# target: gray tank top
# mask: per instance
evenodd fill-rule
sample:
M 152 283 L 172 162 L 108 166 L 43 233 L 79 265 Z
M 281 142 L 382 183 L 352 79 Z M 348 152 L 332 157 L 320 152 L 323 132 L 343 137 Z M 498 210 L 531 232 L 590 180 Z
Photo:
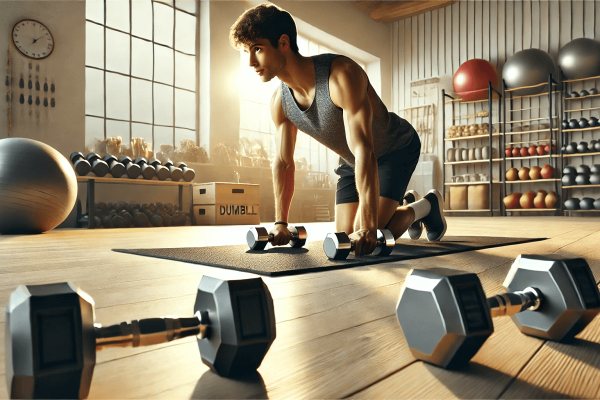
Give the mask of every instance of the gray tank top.
M 342 109 L 337 107 L 331 100 L 329 90 L 329 83 L 330 69 L 332 62 L 338 55 L 334 54 L 321 54 L 313 57 L 316 79 L 316 84 L 314 98 L 309 108 L 303 111 L 298 107 L 291 90 L 285 83 L 281 82 L 281 92 L 283 112 L 286 118 L 301 130 L 336 153 L 349 165 L 354 167 L 355 159 L 348 146 L 345 133 Z M 394 113 L 389 112 L 369 83 L 369 97 L 371 101 L 373 112 L 372 132 L 375 152 L 377 159 L 410 144 L 415 131 L 411 124 Z

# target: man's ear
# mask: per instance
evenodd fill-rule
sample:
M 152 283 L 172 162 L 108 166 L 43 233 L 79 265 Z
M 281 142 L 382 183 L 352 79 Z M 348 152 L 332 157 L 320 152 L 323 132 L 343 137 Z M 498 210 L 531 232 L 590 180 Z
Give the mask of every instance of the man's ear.
M 290 40 L 288 35 L 287 34 L 283 34 L 280 38 L 278 44 L 282 51 L 287 51 L 290 47 Z

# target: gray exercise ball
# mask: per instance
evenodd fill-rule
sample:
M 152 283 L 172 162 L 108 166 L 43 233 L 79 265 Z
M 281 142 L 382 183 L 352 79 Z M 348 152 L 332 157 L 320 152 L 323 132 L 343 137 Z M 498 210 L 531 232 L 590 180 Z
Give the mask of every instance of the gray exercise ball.
M 568 43 L 560 49 L 558 56 L 558 64 L 567 79 L 582 79 L 596 76 L 600 76 L 600 41 L 587 38 L 578 38 Z
M 53 229 L 65 220 L 73 208 L 77 195 L 77 181 L 75 173 L 68 160 L 60 153 L 50 146 L 38 141 L 22 138 L 8 138 L 0 140 L 0 234 L 40 233 Z
M 527 86 L 533 86 L 541 83 L 548 82 L 549 74 L 556 75 L 556 66 L 550 54 L 540 49 L 526 49 L 516 53 L 506 61 L 503 67 L 502 76 L 503 79 L 509 89 Z M 513 91 L 513 95 L 521 96 L 538 94 L 547 91 L 547 85 L 543 85 L 538 87 Z

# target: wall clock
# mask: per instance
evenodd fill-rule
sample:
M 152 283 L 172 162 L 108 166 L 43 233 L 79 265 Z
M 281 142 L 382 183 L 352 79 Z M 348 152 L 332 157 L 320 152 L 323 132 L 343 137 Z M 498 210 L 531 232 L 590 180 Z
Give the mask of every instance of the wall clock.
M 52 52 L 54 48 L 54 40 L 52 34 L 45 25 L 37 21 L 29 19 L 25 19 L 18 22 L 13 26 L 12 33 L 12 38 L 14 46 L 25 56 L 34 59 L 43 59 L 48 57 Z

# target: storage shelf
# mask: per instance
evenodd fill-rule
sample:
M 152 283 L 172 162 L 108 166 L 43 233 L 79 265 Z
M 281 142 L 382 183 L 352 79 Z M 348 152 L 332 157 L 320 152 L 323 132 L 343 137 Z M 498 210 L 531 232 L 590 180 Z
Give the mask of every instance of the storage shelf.
M 506 122 L 508 124 L 520 123 L 525 122 L 544 121 L 548 120 L 547 116 L 546 118 L 541 118 L 529 119 L 521 120 Z M 558 118 L 557 117 L 557 116 L 553 116 L 552 119 Z
M 482 210 L 444 210 L 444 213 L 457 212 L 462 212 L 464 213 L 471 212 L 475 213 L 480 212 L 490 212 L 490 210 L 489 209 L 486 209 Z M 498 209 L 494 209 L 493 212 L 500 212 L 500 210 Z
M 583 210 L 579 209 L 577 210 L 564 210 L 564 212 L 584 213 L 585 212 L 596 212 L 596 213 L 600 212 L 600 210 L 595 209 L 589 210 Z
M 455 182 L 445 183 L 445 186 L 458 186 L 477 185 L 488 185 L 489 183 L 489 181 L 480 181 L 478 182 Z M 500 184 L 503 182 L 495 181 L 491 183 L 494 184 Z
M 600 107 L 595 107 L 593 108 L 582 109 L 576 110 L 564 110 L 564 112 L 578 112 L 587 111 L 600 110 Z
M 453 165 L 470 164 L 485 163 L 489 163 L 490 160 L 489 159 L 487 160 L 474 160 L 470 161 L 450 162 L 445 162 L 444 165 Z M 502 161 L 502 159 L 492 159 L 492 162 L 498 162 Z
M 529 98 L 536 97 L 547 96 L 548 94 L 548 92 L 545 92 L 541 93 L 532 95 L 516 96 L 512 97 L 513 101 L 515 99 Z M 560 91 L 553 91 L 552 94 L 560 93 Z M 517 90 L 522 88 L 514 88 L 516 89 L 511 89 L 513 90 Z M 545 83 L 546 85 L 548 84 L 546 83 Z
M 600 126 L 596 127 L 581 128 L 573 129 L 566 129 L 562 131 L 563 133 L 576 132 L 585 131 L 600 130 Z
M 594 76 L 596 77 L 583 78 L 568 80 L 563 80 L 562 82 L 564 83 L 577 82 L 591 80 L 600 79 L 600 76 Z
M 520 180 L 510 181 L 506 180 L 506 183 L 509 184 L 513 184 L 532 183 L 541 183 L 556 182 L 561 181 L 561 179 L 553 178 L 551 179 L 547 179 L 527 180 Z
M 489 97 L 483 100 L 467 101 L 463 101 L 462 99 L 458 98 L 459 99 L 448 100 L 444 103 L 447 104 L 457 103 L 464 104 L 471 104 L 487 102 L 489 101 Z M 493 92 L 493 101 L 498 100 L 499 98 L 497 93 Z
M 531 159 L 550 158 L 550 156 L 551 155 L 545 155 L 541 156 L 537 155 L 539 156 L 535 156 L 515 157 L 507 157 L 504 159 L 509 160 L 518 160 Z M 561 156 L 557 154 L 552 154 L 552 156 L 551 158 L 558 158 Z
M 544 128 L 546 129 L 533 130 L 527 131 L 507 132 L 504 134 L 509 135 L 520 135 L 524 134 L 535 133 L 547 132 L 551 129 L 549 128 Z M 557 131 L 560 129 L 556 128 L 552 128 L 552 131 Z
M 600 152 L 590 152 L 586 153 L 581 153 L 567 154 L 563 154 L 563 157 L 578 157 L 591 156 L 595 156 L 600 155 Z
M 600 95 L 600 94 L 595 94 L 597 95 L 590 95 L 578 97 L 566 97 L 563 99 L 568 100 L 580 100 L 588 98 L 599 97 Z
M 446 138 L 443 140 L 448 141 L 454 141 L 469 140 L 478 139 L 489 138 L 489 135 L 476 135 L 474 136 L 470 136 L 454 138 Z M 494 133 L 493 132 L 492 137 L 498 137 L 503 135 L 500 133 Z
M 523 144 L 547 142 L 551 141 L 549 140 L 551 139 L 540 139 L 536 140 L 532 140 L 523 142 L 511 142 L 505 143 L 505 145 L 514 144 Z M 552 143 L 556 143 L 556 139 L 552 139 Z M 509 158 L 508 156 L 507 158 Z
M 86 182 L 93 179 L 97 183 L 106 183 L 129 184 L 156 185 L 188 186 L 193 185 L 193 182 L 178 181 L 174 181 L 168 180 L 161 181 L 156 178 L 149 180 L 143 179 L 140 174 L 140 177 L 136 179 L 124 178 L 109 178 L 93 176 L 77 176 L 77 182 Z
M 571 186 L 562 186 L 563 189 L 568 189 L 585 188 L 600 188 L 600 185 L 573 185 Z
M 553 208 L 534 208 L 530 209 L 507 209 L 504 211 L 509 212 L 545 212 L 556 211 L 559 209 Z

